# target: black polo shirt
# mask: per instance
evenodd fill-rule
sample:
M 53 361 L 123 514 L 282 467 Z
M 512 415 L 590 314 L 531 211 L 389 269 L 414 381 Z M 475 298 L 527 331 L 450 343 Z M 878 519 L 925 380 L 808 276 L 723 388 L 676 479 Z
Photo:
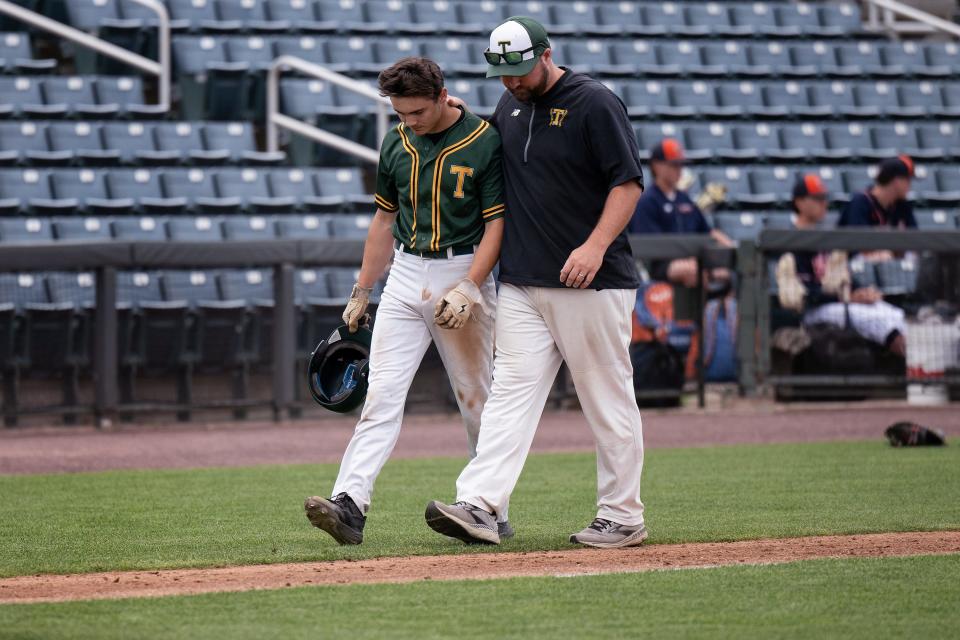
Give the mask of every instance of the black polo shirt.
M 561 287 L 560 272 L 571 252 L 587 240 L 600 219 L 609 190 L 633 179 L 644 185 L 635 135 L 621 100 L 604 85 L 586 75 L 566 71 L 548 92 L 534 102 L 524 104 L 505 91 L 491 119 L 500 132 L 503 146 L 504 190 L 506 211 L 499 277 L 502 282 L 522 286 Z M 602 266 L 589 287 L 595 289 L 636 289 L 640 283 L 626 234 L 623 230 L 608 248 Z

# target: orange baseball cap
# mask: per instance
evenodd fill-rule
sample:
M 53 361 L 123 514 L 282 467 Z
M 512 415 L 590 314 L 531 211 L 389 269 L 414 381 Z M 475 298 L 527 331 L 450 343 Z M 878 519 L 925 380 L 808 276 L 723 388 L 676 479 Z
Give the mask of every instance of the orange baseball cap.
M 821 199 L 827 199 L 828 190 L 819 176 L 815 174 L 805 174 L 800 177 L 793 188 L 793 198 L 810 197 Z
M 682 163 L 685 159 L 684 151 L 682 145 L 675 138 L 665 138 L 655 145 L 651 151 L 650 157 L 652 161 L 657 161 L 675 163 Z

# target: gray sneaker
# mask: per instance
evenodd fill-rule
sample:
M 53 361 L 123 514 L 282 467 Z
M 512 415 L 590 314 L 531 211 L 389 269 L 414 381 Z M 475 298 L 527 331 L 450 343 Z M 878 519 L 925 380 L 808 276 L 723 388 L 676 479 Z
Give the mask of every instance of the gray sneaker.
M 601 548 L 616 548 L 640 545 L 648 537 L 648 533 L 644 525 L 627 526 L 602 518 L 595 518 L 593 522 L 586 528 L 570 536 L 570 542 Z
M 498 520 L 497 525 L 498 533 L 501 541 L 507 539 L 514 537 L 515 533 L 513 528 L 508 521 L 499 522 Z
M 469 503 L 461 502 L 449 505 L 436 501 L 432 501 L 426 506 L 425 517 L 428 525 L 434 530 L 443 535 L 455 538 L 469 544 L 474 543 L 499 544 L 500 538 L 496 521 L 494 515 Z

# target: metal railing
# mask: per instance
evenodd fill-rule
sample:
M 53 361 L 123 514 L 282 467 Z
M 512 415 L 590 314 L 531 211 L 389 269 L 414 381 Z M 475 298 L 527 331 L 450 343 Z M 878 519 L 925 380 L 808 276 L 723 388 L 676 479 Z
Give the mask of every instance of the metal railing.
M 158 0 L 132 0 L 155 12 L 158 17 L 158 60 L 153 60 L 113 44 L 103 39 L 37 13 L 7 0 L 0 0 L 0 12 L 22 21 L 32 26 L 91 49 L 101 54 L 130 65 L 141 71 L 158 77 L 158 107 L 164 111 L 169 111 L 171 103 L 171 50 L 170 19 L 165 5 Z
M 376 165 L 379 159 L 379 147 L 387 132 L 389 125 L 388 115 L 391 103 L 374 89 L 363 83 L 315 64 L 294 56 L 279 56 L 273 63 L 269 71 L 266 87 L 267 99 L 266 125 L 267 131 L 267 152 L 279 152 L 279 127 L 283 128 Z M 376 107 L 377 141 L 377 149 L 373 149 L 290 116 L 280 113 L 279 95 L 281 73 L 294 70 L 306 75 L 328 82 L 371 99 Z
M 960 39 L 960 25 L 953 23 L 911 6 L 895 0 L 864 0 L 867 6 L 867 18 L 866 25 L 867 29 L 875 31 L 887 31 L 899 34 L 910 33 L 927 33 L 944 32 Z M 898 17 L 908 18 L 910 21 L 899 21 Z

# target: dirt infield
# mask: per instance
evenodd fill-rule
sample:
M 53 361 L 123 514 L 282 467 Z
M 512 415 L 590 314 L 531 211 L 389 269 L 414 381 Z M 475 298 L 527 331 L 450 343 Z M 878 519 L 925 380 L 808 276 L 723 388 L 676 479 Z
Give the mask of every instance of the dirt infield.
M 212 592 L 231 592 L 304 586 L 381 583 L 406 583 L 427 580 L 472 580 L 540 576 L 564 577 L 609 573 L 626 573 L 671 569 L 701 568 L 749 564 L 771 564 L 822 558 L 867 558 L 960 553 L 960 532 L 916 532 L 772 539 L 721 543 L 653 545 L 638 548 L 606 551 L 587 549 L 547 552 L 504 553 L 384 558 L 375 560 L 245 566 L 223 568 L 28 576 L 0 580 L 0 603 L 19 603 L 198 594 Z
M 58 473 L 123 469 L 180 468 L 338 462 L 354 429 L 355 418 L 327 418 L 280 423 L 264 422 L 154 426 L 132 426 L 108 432 L 82 427 L 0 430 L 0 474 Z M 704 412 L 681 410 L 644 411 L 644 441 L 649 448 L 749 443 L 800 442 L 882 438 L 883 429 L 894 421 L 909 420 L 944 429 L 948 435 L 960 435 L 960 412 L 955 407 L 919 408 L 894 403 L 887 405 L 837 405 L 821 407 L 789 407 L 770 405 Z M 408 416 L 393 456 L 400 458 L 465 455 L 466 438 L 457 415 Z M 592 451 L 595 446 L 588 427 L 580 411 L 545 412 L 532 452 Z

